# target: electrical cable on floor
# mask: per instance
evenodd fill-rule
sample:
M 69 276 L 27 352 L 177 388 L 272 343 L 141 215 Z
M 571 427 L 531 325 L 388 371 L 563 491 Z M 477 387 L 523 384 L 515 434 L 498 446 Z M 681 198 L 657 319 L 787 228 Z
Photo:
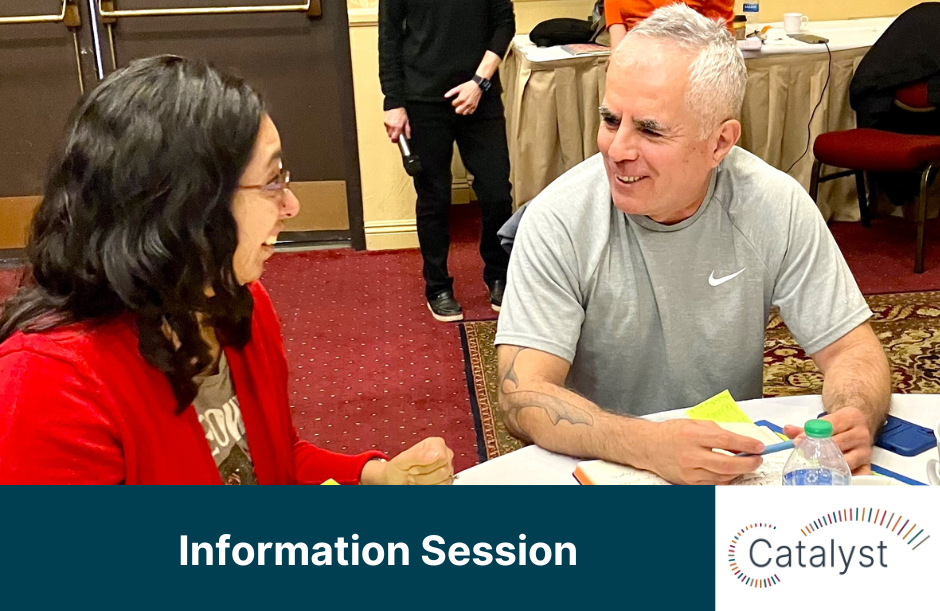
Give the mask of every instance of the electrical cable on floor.
M 828 43 L 824 43 L 828 53 L 828 64 L 827 75 L 825 83 L 819 99 L 812 112 L 807 127 L 807 143 L 805 149 L 798 159 L 797 158 L 786 171 L 787 175 L 803 157 L 807 154 L 812 140 L 811 131 L 811 127 L 813 119 L 824 98 L 831 77 L 832 63 L 832 54 Z

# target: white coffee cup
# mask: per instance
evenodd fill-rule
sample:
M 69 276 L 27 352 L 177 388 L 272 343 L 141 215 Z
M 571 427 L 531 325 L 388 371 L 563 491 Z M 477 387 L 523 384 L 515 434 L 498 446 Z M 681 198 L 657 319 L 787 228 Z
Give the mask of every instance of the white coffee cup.
M 787 34 L 798 34 L 803 28 L 804 24 L 808 23 L 809 18 L 801 13 L 785 13 L 783 17 L 784 29 Z
M 927 478 L 931 485 L 936 486 L 940 486 L 940 462 L 936 459 L 930 459 L 927 464 Z M 938 420 L 934 427 L 934 432 L 937 439 L 940 440 L 940 420 Z M 940 444 L 938 444 L 938 453 L 940 453 Z

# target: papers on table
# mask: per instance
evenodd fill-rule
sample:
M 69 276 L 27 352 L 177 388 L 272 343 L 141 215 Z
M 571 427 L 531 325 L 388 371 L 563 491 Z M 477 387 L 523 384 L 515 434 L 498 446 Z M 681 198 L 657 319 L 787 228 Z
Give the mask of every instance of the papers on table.
M 767 445 L 779 443 L 781 438 L 766 426 L 757 426 L 740 408 L 734 401 L 729 392 L 726 390 L 687 410 L 687 415 L 692 419 L 713 421 L 722 428 L 731 432 L 756 439 Z M 579 462 L 574 473 L 575 478 L 582 484 L 593 485 L 662 485 L 670 483 L 654 473 L 600 460 Z M 764 456 L 762 465 L 754 472 L 742 475 L 732 481 L 730 485 L 781 485 L 783 468 L 791 452 L 782 451 Z M 714 449 L 713 451 L 730 454 L 722 449 Z
M 602 55 L 610 53 L 610 48 L 596 43 L 580 43 L 578 44 L 570 44 L 561 46 L 562 49 L 571 55 Z
M 669 482 L 654 473 L 601 460 L 579 461 L 574 474 L 575 478 L 582 484 L 587 485 L 669 485 Z
M 527 34 L 514 36 L 513 47 L 523 54 L 528 61 L 537 63 L 569 60 L 576 56 L 599 55 L 608 55 L 610 51 L 609 47 L 598 45 L 592 43 L 539 47 L 532 43 Z
M 730 432 L 759 440 L 766 446 L 774 445 L 780 443 L 783 439 L 766 426 L 758 426 L 751 422 L 744 423 L 740 422 L 716 422 L 717 425 Z
M 543 47 L 539 47 L 532 45 L 520 49 L 529 61 L 538 63 L 556 61 L 572 58 L 572 55 L 564 50 L 561 46 Z
M 691 419 L 702 420 L 709 420 L 720 423 L 724 422 L 731 423 L 735 422 L 740 423 L 753 423 L 735 402 L 727 389 L 720 393 L 687 410 L 687 414 Z
M 783 471 L 785 465 L 791 453 L 786 451 L 764 455 L 762 465 L 754 472 L 742 475 L 731 482 L 731 485 L 758 486 L 777 485 L 782 485 Z

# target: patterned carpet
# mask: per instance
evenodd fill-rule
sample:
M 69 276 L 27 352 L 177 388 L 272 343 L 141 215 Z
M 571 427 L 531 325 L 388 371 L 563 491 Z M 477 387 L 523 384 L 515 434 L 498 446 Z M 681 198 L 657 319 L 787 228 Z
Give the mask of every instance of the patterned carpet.
M 891 361 L 894 393 L 940 393 L 940 291 L 875 295 L 866 298 L 874 314 L 872 323 L 878 337 L 886 347 Z M 507 432 L 497 409 L 497 358 L 493 342 L 497 324 L 492 321 L 464 323 L 461 327 L 471 402 L 478 429 L 477 434 L 481 460 L 493 458 L 520 448 L 525 444 Z M 769 321 L 765 338 L 764 369 L 764 396 L 772 397 L 822 393 L 822 376 L 811 360 L 795 342 L 779 315 L 773 314 Z

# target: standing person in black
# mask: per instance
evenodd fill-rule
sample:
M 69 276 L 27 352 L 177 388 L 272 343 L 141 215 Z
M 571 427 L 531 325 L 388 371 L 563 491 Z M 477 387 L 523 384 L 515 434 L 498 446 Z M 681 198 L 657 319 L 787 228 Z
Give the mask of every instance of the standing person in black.
M 484 277 L 493 309 L 499 312 L 506 280 L 508 254 L 501 248 L 497 232 L 512 212 L 509 160 L 504 115 L 497 69 L 516 31 L 512 0 L 379 0 L 379 53 L 381 82 L 384 95 L 385 125 L 392 143 L 403 135 L 410 140 L 411 150 L 420 158 L 422 171 L 413 178 L 417 194 L 416 217 L 428 306 L 434 317 L 441 321 L 463 320 L 463 312 L 453 293 L 453 279 L 446 268 L 449 246 L 448 209 L 451 202 L 453 145 L 456 140 L 464 164 L 473 176 L 473 187 L 481 206 L 483 218 L 480 252 L 485 264 Z

